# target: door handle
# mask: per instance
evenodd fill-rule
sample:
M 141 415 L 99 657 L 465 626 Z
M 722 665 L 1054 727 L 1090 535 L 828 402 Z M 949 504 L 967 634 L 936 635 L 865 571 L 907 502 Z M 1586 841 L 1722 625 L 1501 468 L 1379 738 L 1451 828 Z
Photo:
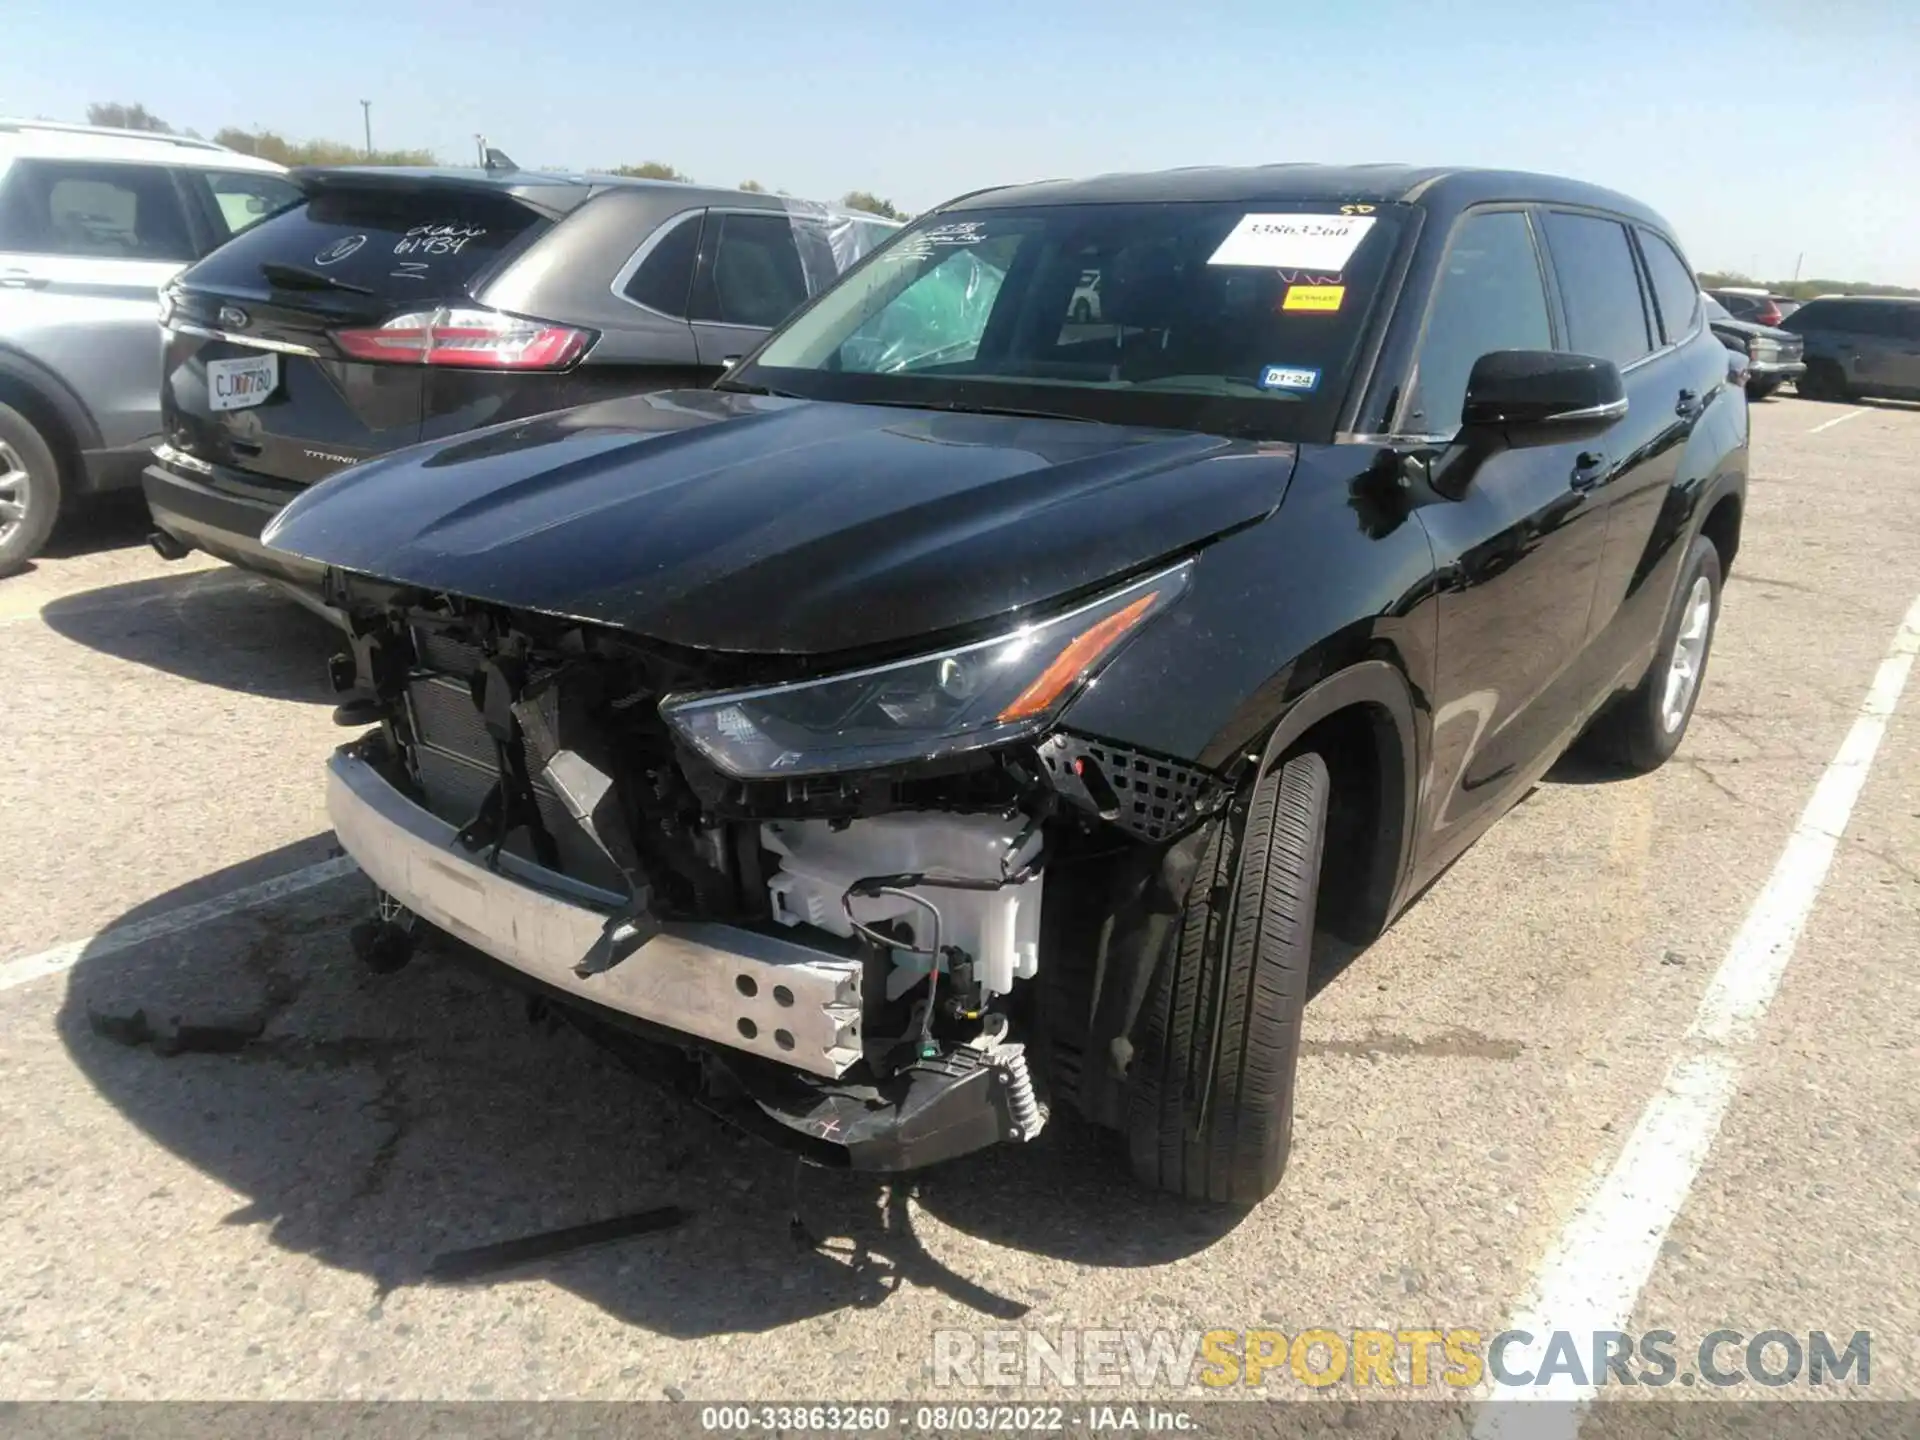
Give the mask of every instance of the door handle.
M 1570 481 L 1571 487 L 1577 491 L 1590 490 L 1602 482 L 1609 473 L 1608 457 L 1600 452 L 1582 452 L 1576 458 Z
M 0 287 L 20 289 L 42 289 L 50 282 L 44 277 L 37 276 L 23 269 L 11 268 L 0 272 Z
M 1698 416 L 1704 408 L 1704 404 L 1697 392 L 1690 389 L 1682 389 L 1679 393 L 1674 413 L 1682 418 L 1690 419 Z
M 1608 457 L 1600 451 L 1581 452 L 1576 458 L 1570 481 L 1572 488 L 1577 491 L 1585 491 L 1593 488 L 1606 478 L 1610 469 Z

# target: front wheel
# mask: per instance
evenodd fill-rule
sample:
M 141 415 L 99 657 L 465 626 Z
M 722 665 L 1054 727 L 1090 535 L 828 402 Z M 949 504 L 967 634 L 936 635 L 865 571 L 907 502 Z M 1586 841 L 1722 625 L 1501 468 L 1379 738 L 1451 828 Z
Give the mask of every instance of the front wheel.
M 1190 1199 L 1251 1206 L 1273 1191 L 1282 1176 L 1290 1149 L 1294 1089 L 1329 791 L 1328 771 L 1318 754 L 1297 754 L 1259 779 L 1247 801 L 1243 824 L 1223 824 L 1208 846 L 1170 951 L 1154 978 L 1140 1050 L 1133 1061 L 1126 1127 L 1132 1168 L 1140 1181 Z
M 60 476 L 56 459 L 42 435 L 23 414 L 4 404 L 0 404 L 0 576 L 19 568 L 40 551 L 52 529 L 61 503 Z
M 1781 383 L 1777 378 L 1767 380 L 1749 381 L 1746 388 L 1749 399 L 1753 401 L 1765 400 L 1776 392 Z
M 1688 552 L 1685 568 L 1652 662 L 1636 688 L 1617 702 L 1594 726 L 1589 737 L 1596 752 L 1635 773 L 1650 773 L 1672 756 L 1684 737 L 1703 684 L 1720 603 L 1722 572 L 1718 549 L 1704 536 L 1696 536 Z

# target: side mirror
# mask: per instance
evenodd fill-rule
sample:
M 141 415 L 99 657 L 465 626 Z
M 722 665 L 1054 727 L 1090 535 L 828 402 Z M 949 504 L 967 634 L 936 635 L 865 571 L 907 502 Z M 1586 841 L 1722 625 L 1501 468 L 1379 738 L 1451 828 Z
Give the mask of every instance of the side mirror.
M 1602 433 L 1627 414 L 1628 403 L 1619 369 L 1607 359 L 1561 352 L 1516 350 L 1488 352 L 1472 366 L 1463 406 L 1460 441 L 1476 449 L 1520 448 L 1584 440 Z

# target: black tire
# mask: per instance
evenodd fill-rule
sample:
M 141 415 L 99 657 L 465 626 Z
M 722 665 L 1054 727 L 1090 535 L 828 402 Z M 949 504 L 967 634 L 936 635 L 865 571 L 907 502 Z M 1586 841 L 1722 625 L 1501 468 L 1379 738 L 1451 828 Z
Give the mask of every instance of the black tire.
M 1821 401 L 1845 401 L 1848 397 L 1843 373 L 1832 361 L 1817 360 L 1808 362 L 1805 370 L 1796 380 L 1796 391 L 1801 397 Z
M 1074 323 L 1085 324 L 1091 322 L 1091 308 L 1089 302 L 1083 299 L 1073 303 L 1071 319 Z
M 1318 754 L 1296 755 L 1260 779 L 1246 802 L 1244 823 L 1223 825 L 1208 847 L 1168 955 L 1163 958 L 1146 1007 L 1141 1049 L 1133 1060 L 1127 1123 L 1131 1167 L 1140 1182 L 1195 1200 L 1251 1206 L 1270 1194 L 1282 1178 L 1290 1149 L 1296 1072 L 1329 791 L 1328 771 Z M 1194 1131 L 1204 1102 L 1204 1123 Z
M 1586 736 L 1586 747 L 1596 756 L 1636 774 L 1651 773 L 1671 757 L 1683 740 L 1704 685 L 1719 613 L 1723 578 L 1719 551 L 1704 535 L 1694 537 L 1655 654 L 1639 684 L 1601 716 Z M 1669 725 L 1665 712 L 1665 693 L 1676 644 L 1691 607 L 1696 582 L 1705 579 L 1710 600 L 1703 646 L 1698 656 L 1696 678 L 1676 724 Z
M 1758 401 L 1767 399 L 1775 393 L 1782 382 L 1777 379 L 1748 381 L 1746 389 L 1748 397 L 1751 401 Z
M 0 493 L 0 506 L 20 505 L 24 510 L 18 519 L 8 519 L 8 510 L 0 510 L 0 576 L 16 571 L 39 552 L 53 529 L 61 505 L 62 490 L 58 464 L 50 447 L 35 426 L 17 410 L 0 403 L 0 478 L 15 472 L 25 476 Z

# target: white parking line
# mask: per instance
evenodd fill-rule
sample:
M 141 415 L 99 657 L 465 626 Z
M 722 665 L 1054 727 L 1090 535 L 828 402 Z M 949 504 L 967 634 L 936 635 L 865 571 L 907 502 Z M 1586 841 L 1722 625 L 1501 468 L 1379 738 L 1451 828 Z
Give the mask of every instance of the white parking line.
M 1554 1331 L 1572 1333 L 1577 1354 L 1587 1355 L 1592 1331 L 1623 1329 L 1655 1265 L 1670 1226 L 1685 1202 L 1736 1090 L 1740 1056 L 1774 996 L 1815 901 L 1920 647 L 1920 598 L 1915 599 L 1874 677 L 1857 717 L 1819 782 L 1771 875 L 1724 957 L 1658 1090 L 1610 1168 L 1590 1189 L 1541 1262 L 1524 1303 L 1507 1328 L 1529 1332 L 1535 1341 L 1506 1351 L 1508 1372 L 1536 1371 Z M 1582 1402 L 1543 1407 L 1498 1402 L 1482 1412 L 1473 1440 L 1574 1440 L 1596 1387 L 1574 1384 L 1562 1373 L 1543 1386 L 1492 1390 L 1495 1402 L 1532 1399 Z
M 338 857 L 223 894 L 208 900 L 145 918 L 31 955 L 0 962 L 0 993 L 69 969 L 82 958 L 96 958 L 147 943 L 182 930 L 309 890 L 356 872 L 357 867 L 349 857 Z
M 1868 412 L 1865 408 L 1851 410 L 1841 414 L 1812 428 L 1804 433 L 1811 434 L 1816 434 L 1846 422 Z

